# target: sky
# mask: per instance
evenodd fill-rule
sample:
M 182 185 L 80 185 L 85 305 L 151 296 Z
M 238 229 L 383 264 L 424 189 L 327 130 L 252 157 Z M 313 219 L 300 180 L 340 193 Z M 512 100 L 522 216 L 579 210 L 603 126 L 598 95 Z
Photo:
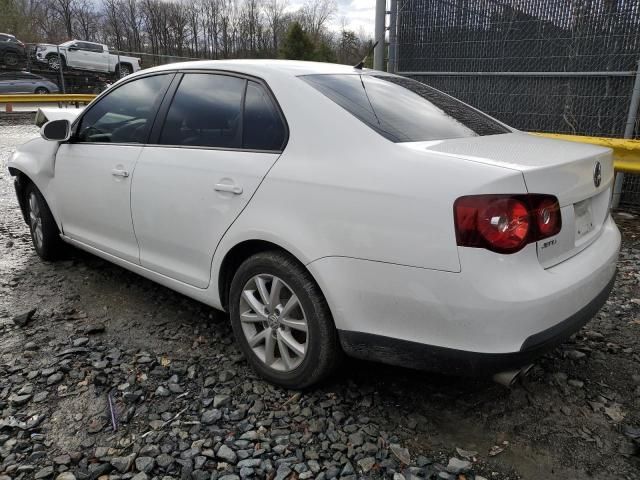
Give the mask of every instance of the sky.
M 359 32 L 361 28 L 372 37 L 374 33 L 375 11 L 375 0 L 337 0 L 338 10 L 329 27 L 333 30 L 340 30 L 343 18 L 346 20 L 347 28 L 356 32 Z M 304 4 L 304 0 L 290 0 L 289 4 L 294 10 Z

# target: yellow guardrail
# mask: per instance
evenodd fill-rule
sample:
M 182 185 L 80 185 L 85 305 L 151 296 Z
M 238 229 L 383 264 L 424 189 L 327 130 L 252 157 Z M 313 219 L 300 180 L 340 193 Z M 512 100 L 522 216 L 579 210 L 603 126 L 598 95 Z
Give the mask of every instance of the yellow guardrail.
M 614 138 L 599 137 L 546 133 L 533 133 L 536 135 L 563 140 L 583 143 L 587 143 L 612 148 L 614 157 L 614 166 L 616 171 L 640 174 L 640 140 L 634 140 Z
M 87 103 L 93 100 L 97 96 L 93 94 L 17 94 L 15 95 L 0 95 L 0 104 L 29 103 L 57 103 L 61 102 L 76 103 Z

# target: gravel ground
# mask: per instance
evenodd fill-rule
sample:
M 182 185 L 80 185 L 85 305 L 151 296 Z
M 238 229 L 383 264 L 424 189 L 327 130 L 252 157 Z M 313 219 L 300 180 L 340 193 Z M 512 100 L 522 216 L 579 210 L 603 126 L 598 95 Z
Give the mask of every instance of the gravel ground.
M 426 478 L 453 479 L 640 478 L 640 266 L 640 218 L 626 213 L 615 216 L 625 236 L 617 283 L 609 301 L 598 316 L 564 346 L 540 360 L 527 378 L 511 390 L 482 379 L 462 379 L 349 360 L 337 375 L 313 391 L 290 392 L 262 382 L 249 369 L 234 344 L 227 316 L 92 256 L 72 249 L 64 262 L 44 263 L 36 257 L 16 202 L 5 160 L 15 146 L 38 133 L 34 127 L 0 116 L 0 479 L 191 479 L 195 480 L 253 478 L 284 479 Z

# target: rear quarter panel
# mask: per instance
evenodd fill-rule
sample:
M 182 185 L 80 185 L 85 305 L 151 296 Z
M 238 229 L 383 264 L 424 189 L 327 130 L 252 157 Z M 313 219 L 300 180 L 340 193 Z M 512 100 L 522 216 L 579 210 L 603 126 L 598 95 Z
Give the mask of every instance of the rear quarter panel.
M 217 271 L 226 252 L 239 242 L 250 239 L 267 240 L 286 248 L 305 264 L 324 257 L 350 257 L 458 273 L 460 268 L 453 221 L 453 203 L 458 196 L 476 193 L 527 193 L 522 174 L 515 170 L 472 162 L 413 148 L 408 144 L 395 144 L 385 139 L 298 78 L 290 82 L 269 82 L 286 116 L 290 129 L 290 138 L 283 154 L 270 171 L 247 207 L 222 239 L 213 261 L 213 279 L 217 278 Z

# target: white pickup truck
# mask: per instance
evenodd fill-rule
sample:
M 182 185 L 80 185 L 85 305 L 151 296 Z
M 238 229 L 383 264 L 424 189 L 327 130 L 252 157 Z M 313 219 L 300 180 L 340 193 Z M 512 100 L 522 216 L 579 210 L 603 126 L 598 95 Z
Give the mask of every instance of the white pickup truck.
M 53 70 L 57 70 L 61 67 L 66 68 L 99 72 L 114 73 L 119 77 L 123 77 L 139 70 L 141 62 L 140 58 L 114 54 L 110 53 L 107 45 L 84 41 L 72 40 L 63 43 L 58 46 L 49 44 L 39 44 L 36 48 L 36 58 L 38 62 L 45 63 Z M 57 56 L 59 47 L 60 58 Z

